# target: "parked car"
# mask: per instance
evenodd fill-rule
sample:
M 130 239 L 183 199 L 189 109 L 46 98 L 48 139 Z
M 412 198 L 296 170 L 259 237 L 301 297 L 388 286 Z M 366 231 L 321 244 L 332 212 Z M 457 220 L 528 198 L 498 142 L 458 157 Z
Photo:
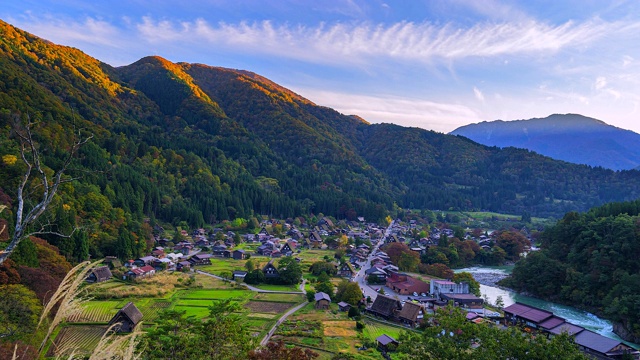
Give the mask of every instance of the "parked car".
M 418 293 L 417 292 L 413 292 L 413 296 L 416 297 L 418 296 Z
M 426 297 L 427 296 L 426 293 L 421 293 L 421 296 Z

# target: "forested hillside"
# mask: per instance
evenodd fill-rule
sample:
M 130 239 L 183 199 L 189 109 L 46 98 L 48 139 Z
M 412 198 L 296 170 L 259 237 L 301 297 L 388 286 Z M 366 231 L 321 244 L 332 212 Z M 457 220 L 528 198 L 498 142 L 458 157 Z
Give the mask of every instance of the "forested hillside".
M 65 230 L 82 223 L 84 233 L 73 238 L 46 237 L 71 260 L 111 254 L 126 258 L 142 254 L 152 244 L 150 237 L 154 223 L 178 225 L 181 221 L 193 227 L 263 214 L 281 218 L 322 213 L 339 218 L 380 220 L 398 207 L 471 210 L 482 209 L 540 216 L 560 216 L 567 211 L 581 211 L 606 202 L 640 198 L 640 172 L 616 172 L 565 163 L 520 150 L 489 148 L 462 138 L 418 129 L 386 124 L 370 124 L 356 116 L 348 116 L 316 104 L 252 72 L 173 62 L 157 57 L 146 57 L 130 65 L 115 69 L 75 49 L 56 45 L 0 22 L 0 157 L 0 200 L 10 207 L 0 215 L 11 223 L 17 182 L 24 169 L 10 123 L 28 118 L 37 122 L 33 130 L 46 166 L 55 170 L 69 150 L 74 129 L 94 136 L 90 143 L 82 147 L 69 175 L 79 178 L 65 185 L 51 207 L 51 220 Z
M 640 273 L 640 201 L 621 203 L 614 203 L 595 208 L 583 214 L 572 212 L 568 213 L 553 227 L 542 233 L 542 250 L 531 254 L 516 264 L 512 276 L 505 281 L 505 285 L 545 298 L 567 303 L 606 315 L 618 324 L 613 328 L 620 336 L 636 343 L 640 340 Z

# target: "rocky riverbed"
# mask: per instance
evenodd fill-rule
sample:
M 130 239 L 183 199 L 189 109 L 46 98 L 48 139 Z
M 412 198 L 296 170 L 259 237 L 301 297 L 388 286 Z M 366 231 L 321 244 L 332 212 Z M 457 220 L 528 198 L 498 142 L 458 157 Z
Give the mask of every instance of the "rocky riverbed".
M 501 272 L 477 272 L 473 274 L 473 278 L 481 284 L 489 286 L 498 286 L 497 283 L 508 276 L 508 274 Z

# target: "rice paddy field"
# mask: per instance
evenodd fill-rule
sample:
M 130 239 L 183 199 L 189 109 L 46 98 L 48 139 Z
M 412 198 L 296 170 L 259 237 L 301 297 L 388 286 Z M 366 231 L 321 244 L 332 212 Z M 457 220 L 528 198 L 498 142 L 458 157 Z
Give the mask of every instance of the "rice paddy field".
M 65 348 L 71 344 L 80 345 L 80 353 L 89 353 L 99 341 L 109 322 L 119 310 L 129 302 L 133 302 L 143 315 L 142 321 L 145 326 L 153 326 L 163 311 L 168 309 L 184 311 L 186 316 L 193 316 L 204 319 L 209 315 L 209 307 L 217 300 L 230 299 L 242 303 L 247 324 L 253 336 L 263 338 L 279 318 L 289 309 L 306 300 L 305 296 L 301 294 L 260 293 L 232 286 L 226 283 L 204 275 L 195 275 L 190 288 L 182 284 L 189 275 L 185 274 L 167 274 L 162 278 L 169 279 L 170 284 L 162 284 L 164 290 L 159 292 L 151 290 L 158 279 L 137 283 L 131 283 L 115 280 L 88 286 L 91 294 L 92 287 L 100 294 L 100 298 L 84 302 L 82 312 L 68 319 L 68 324 L 59 331 L 50 349 L 50 356 L 64 355 Z M 113 298 L 106 298 L 109 293 L 113 294 Z

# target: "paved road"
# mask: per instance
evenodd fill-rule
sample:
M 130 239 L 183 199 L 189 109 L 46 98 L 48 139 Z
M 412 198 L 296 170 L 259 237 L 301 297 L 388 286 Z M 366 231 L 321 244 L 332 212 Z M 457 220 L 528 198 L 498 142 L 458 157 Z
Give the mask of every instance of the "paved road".
M 353 279 L 353 281 L 358 283 L 363 292 L 364 297 L 370 297 L 374 302 L 377 295 L 375 288 L 381 287 L 382 285 L 377 286 L 373 287 L 366 284 L 365 277 L 365 271 L 371 268 L 371 260 L 373 257 L 373 255 L 385 241 L 391 233 L 395 221 L 388 226 L 383 236 L 376 245 L 372 248 L 370 253 L 368 257 L 365 261 L 356 275 Z

